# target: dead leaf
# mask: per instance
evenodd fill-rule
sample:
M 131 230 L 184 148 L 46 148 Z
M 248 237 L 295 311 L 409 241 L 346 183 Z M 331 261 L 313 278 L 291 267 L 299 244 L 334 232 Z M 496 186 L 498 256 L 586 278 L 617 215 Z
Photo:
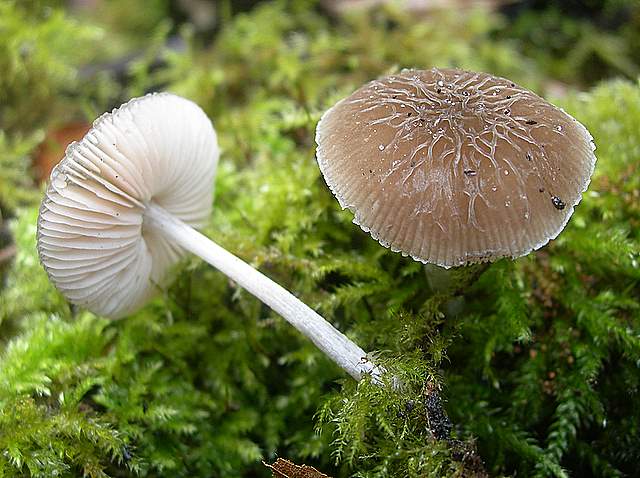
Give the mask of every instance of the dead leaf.
M 47 133 L 45 139 L 38 149 L 34 161 L 34 166 L 36 179 L 41 183 L 46 182 L 52 169 L 64 156 L 67 145 L 73 141 L 78 141 L 84 136 L 91 127 L 88 123 L 79 122 L 69 123 L 61 127 L 50 130 Z
M 272 471 L 274 478 L 330 478 L 329 476 L 320 472 L 313 467 L 306 465 L 297 465 L 286 459 L 279 458 L 271 465 L 264 462 L 262 463 Z

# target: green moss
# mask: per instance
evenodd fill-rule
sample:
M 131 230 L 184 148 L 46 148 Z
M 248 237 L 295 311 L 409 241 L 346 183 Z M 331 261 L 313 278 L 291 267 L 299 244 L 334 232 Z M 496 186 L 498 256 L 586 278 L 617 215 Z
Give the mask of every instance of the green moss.
M 382 388 L 352 381 L 284 321 L 210 267 L 190 258 L 177 268 L 175 285 L 134 316 L 114 323 L 70 307 L 48 282 L 34 252 L 36 207 L 26 207 L 34 191 L 13 178 L 30 198 L 10 203 L 19 210 L 12 230 L 19 249 L 0 296 L 0 431 L 0 476 L 269 476 L 260 462 L 280 456 L 310 464 L 330 475 L 371 477 L 516 475 L 521 476 L 618 476 L 633 474 L 639 454 L 640 274 L 640 173 L 640 85 L 621 81 L 606 82 L 587 93 L 572 92 L 558 103 L 591 129 L 597 145 L 597 174 L 567 228 L 555 242 L 523 259 L 494 263 L 480 275 L 460 273 L 453 289 L 434 291 L 422 265 L 383 248 L 353 224 L 351 214 L 341 210 L 323 182 L 314 159 L 314 127 L 323 110 L 364 81 L 400 67 L 456 66 L 493 71 L 535 88 L 545 84 L 545 75 L 511 43 L 491 39 L 500 19 L 480 11 L 467 15 L 437 14 L 436 22 L 419 22 L 392 9 L 349 17 L 333 25 L 305 2 L 266 3 L 224 25 L 209 48 L 185 31 L 186 51 L 166 51 L 162 45 L 168 29 L 159 28 L 148 55 L 131 63 L 127 85 L 107 82 L 108 94 L 98 95 L 95 88 L 81 89 L 78 102 L 94 113 L 107 108 L 107 100 L 162 87 L 197 100 L 212 116 L 224 149 L 216 185 L 216 207 L 207 234 L 300 296 L 381 361 L 398 380 Z M 33 120 L 21 135 L 7 131 L 0 145 L 14 157 L 26 157 L 37 139 L 38 122 Z
M 9 0 L 0 3 L 0 69 L 3 73 L 0 79 L 0 103 L 2 107 L 0 118 L 0 129 L 12 131 L 29 131 L 47 121 L 61 91 L 69 91 L 78 84 L 77 67 L 94 55 L 95 49 L 77 47 L 91 44 L 100 40 L 102 32 L 96 28 L 85 25 L 66 16 L 62 10 L 39 5 L 38 1 L 32 4 Z

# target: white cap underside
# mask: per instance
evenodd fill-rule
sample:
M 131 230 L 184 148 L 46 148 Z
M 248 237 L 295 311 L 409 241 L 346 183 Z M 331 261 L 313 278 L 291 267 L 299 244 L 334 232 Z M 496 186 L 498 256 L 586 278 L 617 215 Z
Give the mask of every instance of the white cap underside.
M 201 109 L 191 101 L 168 93 L 160 93 L 134 99 L 96 120 L 93 127 L 81 141 L 70 145 L 63 160 L 54 168 L 41 208 L 38 223 L 38 249 L 42 263 L 57 288 L 71 301 L 101 315 L 116 318 L 132 313 L 158 292 L 160 286 L 166 283 L 167 270 L 182 256 L 182 251 L 162 237 L 143 227 L 143 215 L 146 204 L 152 201 L 194 227 L 202 226 L 209 217 L 212 203 L 213 185 L 219 152 L 216 134 L 210 121 Z

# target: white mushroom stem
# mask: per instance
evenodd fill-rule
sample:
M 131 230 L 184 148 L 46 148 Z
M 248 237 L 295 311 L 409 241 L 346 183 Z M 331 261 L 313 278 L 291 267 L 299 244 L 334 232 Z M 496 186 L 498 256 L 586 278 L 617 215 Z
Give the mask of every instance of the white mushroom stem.
M 149 203 L 144 214 L 144 226 L 154 228 L 185 249 L 198 256 L 219 270 L 271 308 L 312 341 L 315 345 L 355 379 L 360 380 L 365 373 L 371 375 L 374 381 L 379 382 L 381 370 L 368 360 L 366 352 L 335 328 L 321 316 L 281 286 L 188 225 L 176 218 L 158 205 Z

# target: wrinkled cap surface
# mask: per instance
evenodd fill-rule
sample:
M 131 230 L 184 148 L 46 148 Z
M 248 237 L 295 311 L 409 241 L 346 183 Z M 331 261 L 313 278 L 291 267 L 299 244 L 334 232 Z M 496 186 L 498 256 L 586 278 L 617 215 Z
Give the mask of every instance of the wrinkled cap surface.
M 98 314 L 113 318 L 118 318 L 133 312 L 159 291 L 159 287 L 165 284 L 168 270 L 181 256 L 183 251 L 153 230 L 145 228 L 143 217 L 146 206 L 152 201 L 195 228 L 204 224 L 211 211 L 214 178 L 219 154 L 216 134 L 210 121 L 202 110 L 193 102 L 168 93 L 160 93 L 134 99 L 96 120 L 92 128 L 81 141 L 69 145 L 64 158 L 52 171 L 38 219 L 38 249 L 41 261 L 53 283 L 69 300 Z
M 435 68 L 427 71 L 409 70 L 368 83 L 327 111 L 318 124 L 316 135 L 318 163 L 328 185 L 342 206 L 354 212 L 354 221 L 383 245 L 421 261 L 447 267 L 495 260 L 502 257 L 518 257 L 543 246 L 563 229 L 587 187 L 596 161 L 593 141 L 585 127 L 572 117 L 535 94 L 506 79 L 483 73 Z

